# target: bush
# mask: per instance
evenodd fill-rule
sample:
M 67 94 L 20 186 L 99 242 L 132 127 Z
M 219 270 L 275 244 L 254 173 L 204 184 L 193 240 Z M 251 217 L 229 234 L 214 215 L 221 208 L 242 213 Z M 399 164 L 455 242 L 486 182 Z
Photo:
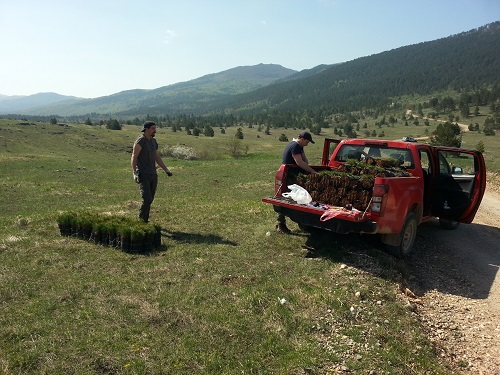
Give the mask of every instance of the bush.
M 177 159 L 188 160 L 193 160 L 198 159 L 197 153 L 194 149 L 184 145 L 176 145 L 174 146 L 166 146 L 161 150 L 160 154 L 163 156 L 172 157 Z
M 279 141 L 282 142 L 287 142 L 289 141 L 287 136 L 283 133 L 282 133 L 279 138 Z

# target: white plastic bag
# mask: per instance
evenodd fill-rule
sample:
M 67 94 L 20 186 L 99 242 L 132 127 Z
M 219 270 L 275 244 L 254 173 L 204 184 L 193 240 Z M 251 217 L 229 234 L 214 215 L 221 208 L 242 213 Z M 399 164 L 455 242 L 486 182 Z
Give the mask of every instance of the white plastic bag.
M 300 186 L 295 184 L 287 186 L 292 191 L 283 193 L 282 194 L 283 197 L 291 198 L 299 204 L 307 204 L 311 202 L 312 201 L 312 197 L 310 195 L 307 191 L 307 190 Z

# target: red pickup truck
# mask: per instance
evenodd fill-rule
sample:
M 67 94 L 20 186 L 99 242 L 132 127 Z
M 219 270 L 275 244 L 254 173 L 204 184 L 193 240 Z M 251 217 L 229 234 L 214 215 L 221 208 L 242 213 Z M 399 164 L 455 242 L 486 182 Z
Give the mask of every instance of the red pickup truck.
M 392 160 L 403 173 L 395 175 L 376 175 L 367 191 L 369 201 L 362 207 L 356 207 L 356 201 L 349 202 L 348 188 L 343 190 L 344 197 L 340 206 L 334 206 L 318 200 L 305 204 L 300 204 L 281 195 L 289 190 L 288 186 L 304 180 L 305 173 L 294 165 L 281 165 L 275 176 L 273 198 L 263 198 L 262 201 L 273 205 L 275 211 L 283 214 L 306 230 L 310 227 L 319 228 L 342 234 L 353 233 L 380 234 L 382 241 L 391 252 L 398 256 L 405 256 L 409 254 L 414 243 L 418 225 L 433 218 L 437 218 L 444 229 L 456 229 L 460 223 L 471 223 L 478 209 L 486 188 L 486 169 L 484 159 L 481 153 L 477 151 L 445 147 L 437 147 L 421 143 L 384 140 L 350 139 L 340 141 L 326 138 L 324 144 L 321 165 L 311 167 L 320 173 L 344 170 L 348 163 L 357 163 Z M 321 197 L 316 190 L 315 195 Z

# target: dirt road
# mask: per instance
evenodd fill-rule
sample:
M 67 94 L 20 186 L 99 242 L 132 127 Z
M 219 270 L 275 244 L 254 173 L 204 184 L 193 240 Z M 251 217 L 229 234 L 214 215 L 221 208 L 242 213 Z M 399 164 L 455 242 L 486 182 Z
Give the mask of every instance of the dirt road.
M 500 374 L 500 194 L 494 188 L 488 188 L 474 222 L 468 225 L 463 224 L 456 230 L 448 231 L 440 229 L 438 222 L 434 221 L 421 225 L 415 246 L 416 252 L 406 262 L 409 273 L 408 286 L 419 298 L 412 301 L 431 339 L 435 344 L 441 356 L 452 364 L 455 369 L 467 374 Z

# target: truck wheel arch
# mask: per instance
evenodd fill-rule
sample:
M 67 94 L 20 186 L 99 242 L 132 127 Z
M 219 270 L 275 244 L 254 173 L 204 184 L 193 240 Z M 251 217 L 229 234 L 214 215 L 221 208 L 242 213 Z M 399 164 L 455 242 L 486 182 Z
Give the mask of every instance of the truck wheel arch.
M 382 235 L 381 239 L 384 244 L 389 252 L 398 258 L 402 258 L 407 256 L 411 253 L 416 236 L 418 227 L 419 221 L 415 212 L 409 212 L 406 217 L 402 228 L 400 233 L 394 234 L 388 234 Z

